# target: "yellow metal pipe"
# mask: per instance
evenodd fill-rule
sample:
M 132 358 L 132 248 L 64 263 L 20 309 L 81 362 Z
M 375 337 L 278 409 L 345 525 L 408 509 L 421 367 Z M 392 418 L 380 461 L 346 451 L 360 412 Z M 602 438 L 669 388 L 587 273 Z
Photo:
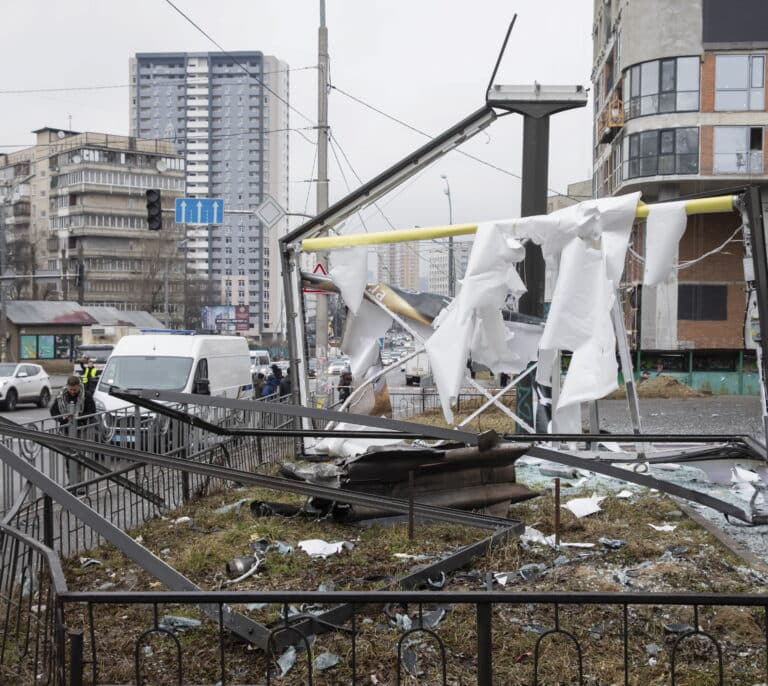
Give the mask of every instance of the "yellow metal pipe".
M 302 250 L 308 252 L 346 247 L 432 239 L 472 234 L 477 231 L 477 223 L 430 227 L 422 227 L 390 231 L 358 234 L 348 234 L 306 239 L 301 242 Z M 719 213 L 733 211 L 738 196 L 727 195 L 686 201 L 685 210 L 688 215 Z M 650 205 L 639 202 L 636 213 L 636 218 L 647 218 Z

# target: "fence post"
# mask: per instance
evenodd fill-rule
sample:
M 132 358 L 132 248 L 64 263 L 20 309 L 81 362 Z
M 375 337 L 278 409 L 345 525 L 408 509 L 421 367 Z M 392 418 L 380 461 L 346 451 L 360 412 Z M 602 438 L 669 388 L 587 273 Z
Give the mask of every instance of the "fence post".
M 49 495 L 45 495 L 43 501 L 43 541 L 44 545 L 53 550 L 53 509 L 52 500 Z
M 70 649 L 70 675 L 69 686 L 83 686 L 83 634 L 82 630 L 69 631 Z
M 421 414 L 424 414 L 425 410 L 425 389 L 422 385 L 421 390 Z
M 478 657 L 477 670 L 477 682 L 478 686 L 491 686 L 492 682 L 492 646 L 491 613 L 492 607 L 490 603 L 478 603 L 476 606 L 477 630 L 477 653 Z

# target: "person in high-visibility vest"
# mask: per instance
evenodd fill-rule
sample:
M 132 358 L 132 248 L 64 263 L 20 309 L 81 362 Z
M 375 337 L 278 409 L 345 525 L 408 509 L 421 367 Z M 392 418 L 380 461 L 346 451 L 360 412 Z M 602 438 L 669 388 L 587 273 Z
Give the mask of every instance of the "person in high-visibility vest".
M 95 368 L 93 359 L 89 358 L 86 366 L 83 371 L 81 378 L 83 386 L 88 393 L 93 393 L 97 384 L 98 378 L 100 373 L 99 370 Z

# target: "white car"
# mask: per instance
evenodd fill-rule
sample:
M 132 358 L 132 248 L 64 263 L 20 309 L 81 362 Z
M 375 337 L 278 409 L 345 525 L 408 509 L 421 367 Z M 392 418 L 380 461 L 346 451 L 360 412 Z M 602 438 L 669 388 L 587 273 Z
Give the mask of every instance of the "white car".
M 345 368 L 350 366 L 351 362 L 350 358 L 339 358 L 332 361 L 329 366 L 327 372 L 330 375 L 339 375 L 343 372 Z
M 271 372 L 271 361 L 269 353 L 267 350 L 250 350 L 249 352 L 252 378 L 255 378 L 258 373 L 264 374 L 265 378 L 268 377 Z
M 0 363 L 0 406 L 5 411 L 14 411 L 18 403 L 35 403 L 41 408 L 47 407 L 51 397 L 51 388 L 49 376 L 41 366 L 35 364 L 19 363 Z

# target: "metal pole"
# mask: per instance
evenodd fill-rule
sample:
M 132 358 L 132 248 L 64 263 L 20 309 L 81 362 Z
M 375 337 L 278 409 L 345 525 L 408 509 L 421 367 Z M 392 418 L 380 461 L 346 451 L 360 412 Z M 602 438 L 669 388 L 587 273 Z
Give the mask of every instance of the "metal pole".
M 477 652 L 478 656 L 477 671 L 477 682 L 478 686 L 490 686 L 492 682 L 492 623 L 491 619 L 492 607 L 490 603 L 477 603 L 476 608 L 477 634 Z
M 7 349 L 8 337 L 6 291 L 6 285 L 3 281 L 0 285 L 0 361 L 5 362 L 8 358 L 8 353 Z M 7 242 L 6 238 L 5 201 L 0 204 L 0 275 L 5 276 L 7 269 Z
M 523 115 L 523 141 L 521 203 L 521 216 L 526 217 L 546 214 L 547 204 L 549 133 L 549 116 L 539 117 Z M 541 247 L 529 240 L 525 247 L 524 276 L 527 292 L 520 299 L 519 312 L 540 317 L 544 315 L 544 292 L 545 268 Z
M 455 295 L 456 276 L 455 271 L 454 248 L 454 238 L 451 234 L 448 238 L 448 279 L 449 295 L 453 298 Z M 449 225 L 453 225 L 452 200 L 451 191 L 447 175 L 440 175 L 445 182 L 445 187 L 444 192 L 448 198 L 449 218 Z
M 329 71 L 328 32 L 325 23 L 325 0 L 320 0 L 320 25 L 318 31 L 318 100 L 317 155 L 318 175 L 316 191 L 316 213 L 320 214 L 328 208 L 328 138 L 329 134 L 328 119 L 328 75 Z M 316 346 L 315 355 L 318 359 L 318 387 L 322 378 L 328 353 L 328 305 L 325 297 L 317 296 L 316 313 Z M 318 262 L 327 270 L 327 255 L 321 252 L 318 256 Z M 323 230 L 318 235 L 323 236 L 327 234 L 327 230 Z
M 69 682 L 70 686 L 82 686 L 84 675 L 83 669 L 84 645 L 83 630 L 71 630 L 68 632 L 70 643 L 70 678 Z

